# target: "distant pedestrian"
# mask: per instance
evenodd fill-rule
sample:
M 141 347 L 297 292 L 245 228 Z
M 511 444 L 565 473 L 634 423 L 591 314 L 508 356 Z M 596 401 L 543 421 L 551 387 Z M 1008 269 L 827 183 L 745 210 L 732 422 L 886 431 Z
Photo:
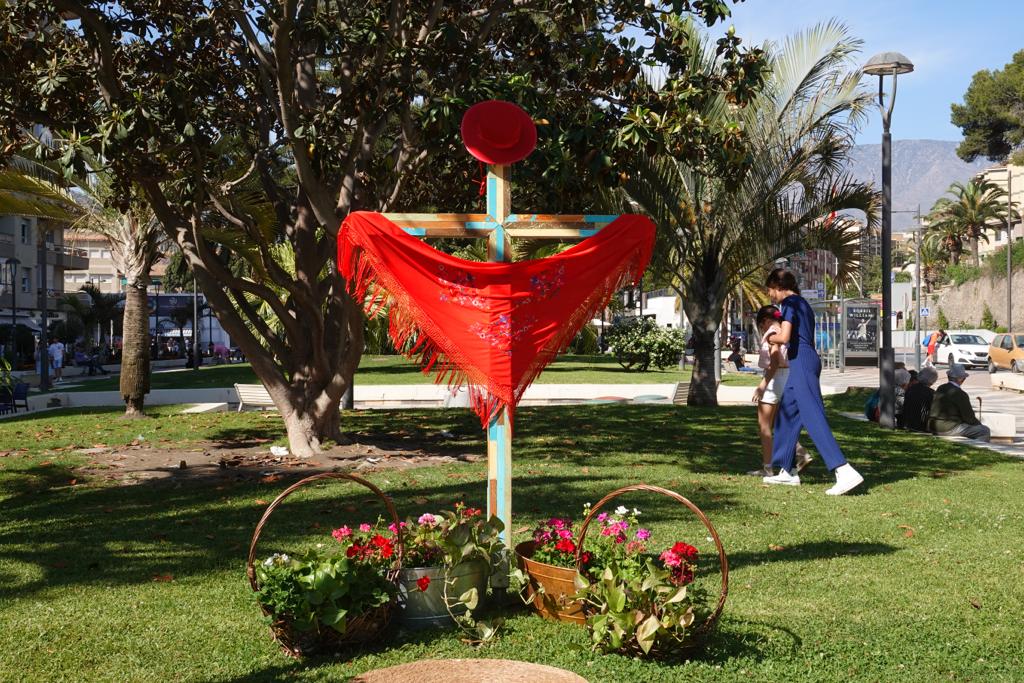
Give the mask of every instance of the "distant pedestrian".
M 789 374 L 789 364 L 786 355 L 786 345 L 770 342 L 768 338 L 780 332 L 781 313 L 775 305 L 761 307 L 756 315 L 756 324 L 761 335 L 761 344 L 759 353 L 758 366 L 764 370 L 762 381 L 755 390 L 752 399 L 757 405 L 759 432 L 762 450 L 762 467 L 748 473 L 755 476 L 774 476 L 774 471 L 772 467 L 773 429 L 779 405 Z M 801 471 L 811 462 L 812 456 L 797 442 L 796 464 L 797 472 Z
M 982 441 L 990 441 L 991 431 L 988 426 L 981 424 L 974 412 L 969 397 L 961 386 L 968 376 L 964 366 L 953 363 L 947 371 L 948 382 L 937 389 L 934 396 L 929 417 L 929 431 L 941 436 L 959 436 Z
M 51 368 L 54 374 L 54 379 L 55 383 L 63 382 L 63 369 L 64 363 L 65 345 L 56 338 L 49 346 L 47 350 Z
M 862 483 L 863 478 L 846 460 L 827 422 L 820 386 L 821 361 L 814 346 L 815 318 L 810 304 L 801 296 L 795 275 L 784 269 L 774 269 L 765 281 L 769 296 L 774 303 L 779 304 L 781 313 L 780 332 L 768 337 L 768 342 L 788 345 L 787 353 L 790 369 L 789 376 L 781 400 L 775 427 L 772 464 L 780 468 L 779 474 L 762 479 L 767 484 L 800 485 L 800 480 L 795 465 L 795 447 L 802 429 L 806 428 L 827 466 L 836 475 L 836 484 L 825 492 L 829 495 L 843 495 Z

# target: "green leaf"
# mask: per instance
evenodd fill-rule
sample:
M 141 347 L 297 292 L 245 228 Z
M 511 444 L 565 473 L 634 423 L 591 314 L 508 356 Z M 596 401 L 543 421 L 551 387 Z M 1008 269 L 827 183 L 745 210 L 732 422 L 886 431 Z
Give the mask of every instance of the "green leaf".
M 674 595 L 667 600 L 665 604 L 672 604 L 677 603 L 682 601 L 686 598 L 687 594 L 687 590 L 685 586 L 679 588 Z
M 606 590 L 608 601 L 609 612 L 622 612 L 625 606 L 626 598 L 625 592 L 618 586 L 611 586 Z
M 637 630 L 636 636 L 639 644 L 644 653 L 648 654 L 654 644 L 657 633 L 661 626 L 657 616 L 651 615 L 641 624 Z
M 579 591 L 583 591 L 589 588 L 590 584 L 586 577 L 579 573 L 574 576 L 574 585 Z
M 459 598 L 459 602 L 465 605 L 468 610 L 475 610 L 478 604 L 479 598 L 477 588 L 473 587 L 462 594 Z

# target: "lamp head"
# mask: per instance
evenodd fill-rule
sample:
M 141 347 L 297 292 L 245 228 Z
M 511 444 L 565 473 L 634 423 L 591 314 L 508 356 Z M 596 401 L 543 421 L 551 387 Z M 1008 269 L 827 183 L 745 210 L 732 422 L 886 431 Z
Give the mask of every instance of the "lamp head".
M 906 56 L 901 53 L 892 51 L 879 53 L 870 58 L 861 71 L 866 74 L 881 76 L 910 73 L 914 70 L 914 65 Z
M 18 267 L 20 264 L 20 260 L 16 258 L 10 258 L 6 260 L 6 264 L 11 274 L 12 279 L 16 275 Z

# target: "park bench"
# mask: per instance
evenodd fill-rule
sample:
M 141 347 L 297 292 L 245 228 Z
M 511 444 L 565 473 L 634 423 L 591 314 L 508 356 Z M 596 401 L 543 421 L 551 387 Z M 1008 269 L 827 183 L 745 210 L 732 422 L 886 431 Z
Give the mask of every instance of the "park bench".
M 993 388 L 1001 390 L 1006 389 L 1024 392 L 1024 374 L 1009 373 L 1003 372 L 990 374 L 991 382 Z
M 238 412 L 241 412 L 246 405 L 258 407 L 262 409 L 276 407 L 272 399 L 266 389 L 262 384 L 236 384 L 234 386 L 239 402 Z

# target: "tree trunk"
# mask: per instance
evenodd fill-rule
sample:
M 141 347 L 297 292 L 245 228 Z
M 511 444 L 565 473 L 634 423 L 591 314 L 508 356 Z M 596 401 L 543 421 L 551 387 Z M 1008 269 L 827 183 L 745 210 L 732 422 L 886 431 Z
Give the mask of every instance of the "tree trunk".
M 148 282 L 140 280 L 129 283 L 126 293 L 123 326 L 123 342 L 120 381 L 120 391 L 126 406 L 124 418 L 144 417 L 144 398 L 150 389 L 150 358 L 148 321 L 149 314 L 146 290 Z
M 715 349 L 715 336 L 718 332 L 718 322 L 711 320 L 704 319 L 701 324 L 693 322 L 694 363 L 689 392 L 687 398 L 687 405 L 706 406 L 717 406 L 717 383 L 715 369 L 716 356 Z
M 334 281 L 333 291 L 327 294 L 328 304 L 327 309 L 303 311 L 309 316 L 316 315 L 322 316 L 318 322 L 325 330 L 322 343 L 318 346 L 307 339 L 289 339 L 286 375 L 274 354 L 259 341 L 246 326 L 241 314 L 223 288 L 200 261 L 194 268 L 198 283 L 225 330 L 240 347 L 250 362 L 254 372 L 266 388 L 281 416 L 287 432 L 290 452 L 297 457 L 311 457 L 319 453 L 326 442 L 346 443 L 341 431 L 340 401 L 360 360 L 364 342 L 362 313 L 360 308 L 344 291 L 344 281 L 336 274 L 329 275 Z M 308 327 L 315 325 L 311 319 L 306 318 Z
M 979 238 L 975 237 L 970 238 L 970 245 L 973 263 L 976 268 L 980 265 L 979 244 Z

